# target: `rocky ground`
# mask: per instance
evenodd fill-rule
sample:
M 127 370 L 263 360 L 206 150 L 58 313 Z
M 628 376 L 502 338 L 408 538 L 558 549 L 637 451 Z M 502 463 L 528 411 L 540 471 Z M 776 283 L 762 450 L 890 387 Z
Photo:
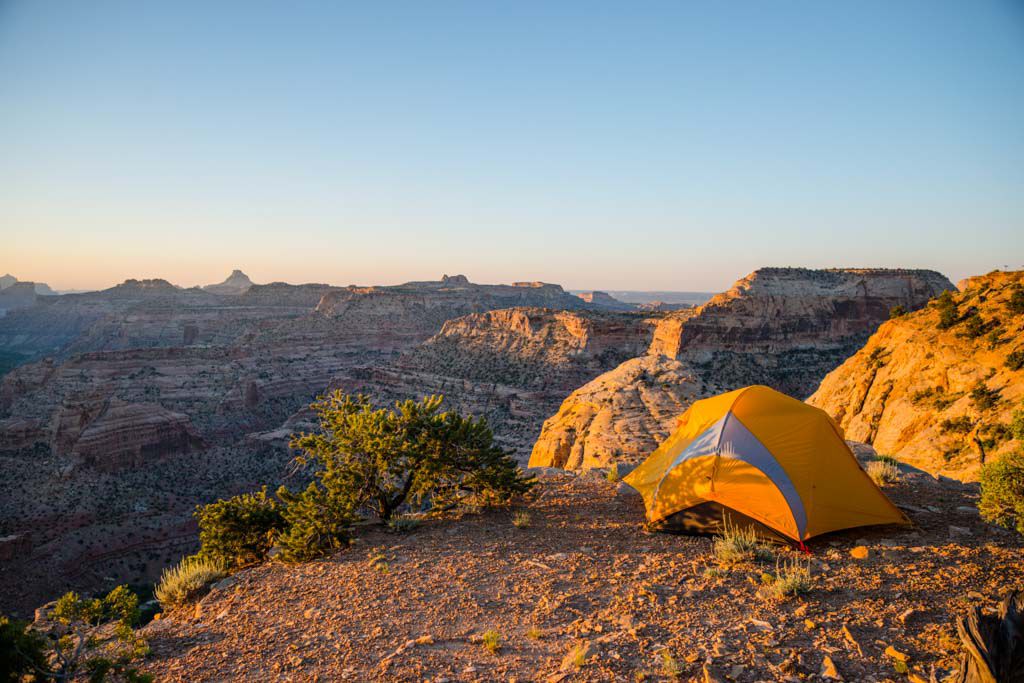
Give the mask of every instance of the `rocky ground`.
M 1020 566 L 1024 539 L 981 522 L 974 508 L 977 488 L 912 470 L 886 490 L 914 521 L 915 529 L 860 529 L 812 540 L 810 557 L 784 548 L 777 555 L 809 563 L 813 579 L 808 593 L 779 601 L 762 597 L 760 575 L 775 570 L 774 563 L 723 568 L 715 562 L 709 539 L 646 533 L 641 500 L 624 485 L 607 482 L 597 470 L 582 474 L 544 469 L 537 490 L 511 508 L 430 521 L 402 535 L 369 528 L 350 549 L 325 560 L 294 566 L 272 563 L 240 572 L 221 583 L 197 605 L 163 617 L 145 628 L 153 650 L 145 668 L 162 681 L 262 680 L 267 681 L 384 680 L 388 681 L 609 680 L 821 681 L 826 656 L 846 681 L 908 680 L 897 662 L 905 658 L 910 680 L 927 680 L 933 668 L 941 675 L 954 666 L 958 656 L 954 619 L 974 603 L 992 607 L 1003 590 L 1024 587 Z M 521 529 L 511 522 L 516 512 L 527 512 L 531 525 Z M 500 638 L 495 653 L 486 648 L 488 631 Z

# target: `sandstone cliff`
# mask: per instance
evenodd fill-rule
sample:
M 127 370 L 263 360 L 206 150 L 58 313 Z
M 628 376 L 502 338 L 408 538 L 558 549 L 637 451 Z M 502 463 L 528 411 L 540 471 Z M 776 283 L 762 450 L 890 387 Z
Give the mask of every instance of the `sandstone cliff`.
M 530 467 L 559 467 L 570 469 L 601 467 L 614 463 L 637 463 L 653 450 L 671 431 L 678 416 L 695 400 L 713 391 L 681 362 L 662 356 L 647 355 L 629 360 L 578 389 L 565 399 L 557 413 L 546 421 L 534 446 L 529 461 Z
M 1024 386 L 1024 272 L 997 272 L 964 281 L 962 292 L 952 297 L 955 308 L 949 316 L 950 326 L 944 329 L 940 325 L 941 307 L 935 301 L 925 309 L 892 320 L 882 325 L 863 348 L 825 378 L 809 402 L 828 411 L 853 439 L 872 443 L 879 452 L 891 454 L 916 466 L 963 479 L 975 479 L 983 455 L 990 459 L 1015 447 L 1008 424 L 1014 411 L 1022 408 Z
M 714 297 L 701 307 L 667 313 L 658 322 L 647 354 L 665 360 L 648 360 L 648 371 L 675 369 L 667 360 L 675 359 L 684 365 L 691 381 L 704 382 L 697 397 L 753 384 L 765 384 L 802 399 L 811 393 L 823 376 L 855 351 L 888 315 L 893 305 L 914 311 L 942 291 L 954 288 L 945 277 L 932 271 L 871 269 L 813 270 L 794 268 L 763 268 L 738 281 L 729 291 Z M 572 395 L 545 424 L 541 439 L 534 445 L 530 462 L 536 465 L 553 465 L 562 461 L 568 445 L 584 437 L 588 442 L 617 444 L 622 440 L 616 433 L 619 423 L 643 423 L 641 430 L 655 435 L 663 432 L 658 420 L 646 412 L 612 402 L 599 421 L 588 422 L 584 433 L 580 433 L 576 412 L 590 413 L 576 404 L 586 401 L 585 394 Z M 629 368 L 620 374 L 609 373 L 606 380 L 626 395 L 642 394 L 649 403 L 661 391 L 668 406 L 675 400 L 671 383 L 641 386 Z M 635 454 L 615 455 L 621 446 L 593 448 L 582 442 L 579 447 L 594 455 L 587 458 L 571 458 L 567 466 L 605 466 L 620 459 L 633 460 Z M 590 384 L 598 387 L 605 375 Z

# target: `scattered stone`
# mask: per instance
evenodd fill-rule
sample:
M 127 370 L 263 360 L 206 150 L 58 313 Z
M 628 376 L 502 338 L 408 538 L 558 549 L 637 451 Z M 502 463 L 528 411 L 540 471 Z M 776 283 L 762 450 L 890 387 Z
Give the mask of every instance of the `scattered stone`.
M 860 560 L 868 559 L 870 555 L 870 551 L 868 547 L 864 545 L 858 545 L 850 550 L 850 555 L 854 558 Z
M 884 651 L 886 655 L 894 659 L 906 663 L 911 659 L 908 655 L 897 650 L 893 646 L 889 645 Z
M 857 651 L 860 656 L 863 656 L 863 650 L 860 644 L 853 635 L 848 626 L 844 624 L 841 629 L 841 633 L 846 641 L 848 643 Z
M 952 539 L 967 537 L 973 536 L 973 532 L 969 528 L 953 525 L 949 525 L 949 537 Z
M 897 617 L 901 624 L 905 624 L 915 615 L 919 612 L 913 608 L 909 608 L 903 612 Z
M 819 676 L 825 679 L 830 680 L 842 681 L 844 680 L 838 671 L 835 664 L 829 655 L 825 655 L 823 659 L 821 668 L 819 672 Z

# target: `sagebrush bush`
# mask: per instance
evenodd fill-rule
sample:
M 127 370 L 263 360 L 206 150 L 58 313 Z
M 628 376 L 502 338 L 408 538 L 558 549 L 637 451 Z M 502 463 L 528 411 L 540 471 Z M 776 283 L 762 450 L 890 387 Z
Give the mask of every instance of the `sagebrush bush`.
M 273 546 L 277 535 L 286 527 L 282 506 L 273 498 L 268 496 L 265 488 L 259 491 L 240 495 L 203 506 L 198 506 L 194 515 L 198 522 L 200 532 L 201 556 L 209 558 L 223 567 L 242 566 L 262 561 Z
M 1024 349 L 1019 349 L 1008 354 L 1004 364 L 1009 369 L 1017 371 L 1024 369 Z
M 983 467 L 980 474 L 981 496 L 978 507 L 981 516 L 988 521 L 1024 534 L 1024 447 L 1013 453 L 1007 454 Z
M 742 527 L 723 521 L 723 534 L 713 540 L 713 554 L 720 563 L 730 565 L 748 561 L 763 561 L 771 559 L 774 553 L 759 537 L 754 529 L 750 527 Z
M 154 589 L 154 595 L 164 608 L 171 608 L 181 606 L 197 596 L 210 584 L 226 575 L 222 565 L 212 558 L 195 555 L 184 557 L 176 566 L 164 569 Z
M 876 484 L 880 487 L 898 481 L 900 475 L 900 471 L 894 462 L 879 459 L 868 463 L 866 469 L 867 473 Z

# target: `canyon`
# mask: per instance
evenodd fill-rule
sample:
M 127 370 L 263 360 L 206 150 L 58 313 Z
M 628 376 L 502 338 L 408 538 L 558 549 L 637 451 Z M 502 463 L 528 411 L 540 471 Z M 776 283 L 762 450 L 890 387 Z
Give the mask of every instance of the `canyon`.
M 253 284 L 239 272 L 216 286 L 181 288 L 163 280 L 131 280 L 102 292 L 45 297 L 0 319 L 0 351 L 19 359 L 0 381 L 0 463 L 4 484 L 0 518 L 0 557 L 12 557 L 0 583 L 0 600 L 22 611 L 69 587 L 86 590 L 116 581 L 145 582 L 194 546 L 194 505 L 295 477 L 287 443 L 292 432 L 313 429 L 308 403 L 329 388 L 367 394 L 378 404 L 435 393 L 445 395 L 447 409 L 486 416 L 499 442 L 521 461 L 576 469 L 637 461 L 671 430 L 674 418 L 694 399 L 744 384 L 765 383 L 804 398 L 824 376 L 858 348 L 897 305 L 912 311 L 952 284 L 932 271 L 761 269 L 699 307 L 621 305 L 603 296 L 578 297 L 553 284 L 478 285 L 459 275 L 395 286 Z
M 181 288 L 163 280 L 131 280 L 99 292 L 40 298 L 0 319 L 0 352 L 14 361 L 0 382 L 0 539 L 0 555 L 13 557 L 0 580 L 0 599 L 18 609 L 29 609 L 47 596 L 71 586 L 84 589 L 117 581 L 147 581 L 195 542 L 191 513 L 196 504 L 285 479 L 292 456 L 285 442 L 310 402 L 327 388 L 364 386 L 381 401 L 439 391 L 451 395 L 451 407 L 488 414 L 504 427 L 504 444 L 533 439 L 532 428 L 571 388 L 638 351 L 647 343 L 651 324 L 644 314 L 609 312 L 549 284 L 477 285 L 462 276 L 445 276 L 437 281 L 374 287 L 274 283 L 235 288 Z M 480 363 L 490 347 L 497 366 L 490 371 Z M 506 379 L 516 366 L 534 379 Z M 489 319 L 488 311 L 524 307 Z M 544 382 L 536 378 L 559 366 Z M 225 283 L 242 281 L 235 273 Z

